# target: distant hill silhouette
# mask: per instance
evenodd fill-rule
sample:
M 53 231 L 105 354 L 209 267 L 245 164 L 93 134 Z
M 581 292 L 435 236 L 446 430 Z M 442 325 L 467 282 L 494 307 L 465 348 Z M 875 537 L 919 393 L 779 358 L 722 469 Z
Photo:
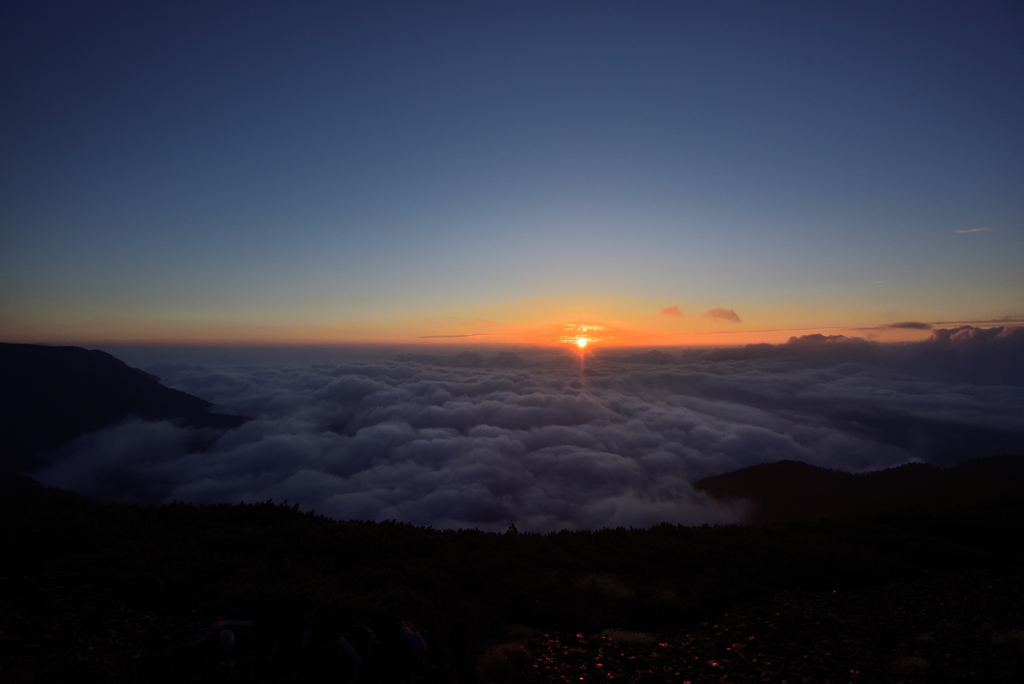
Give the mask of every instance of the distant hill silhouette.
M 161 385 L 156 377 L 129 366 L 105 352 L 80 348 L 0 343 L 0 472 L 15 472 L 27 470 L 42 464 L 40 454 L 67 444 L 77 437 L 115 423 L 131 415 L 147 420 L 171 420 L 191 427 L 225 429 L 236 427 L 247 421 L 244 417 L 210 412 L 211 402 Z
M 17 473 L 0 471 L 0 502 L 39 502 L 84 501 L 84 498 L 76 493 L 54 487 L 47 487 L 30 477 Z
M 980 504 L 1024 495 L 1024 456 L 998 456 L 967 461 L 949 469 L 923 464 L 910 464 L 870 473 L 852 474 L 818 467 L 797 461 L 787 460 L 753 466 L 698 481 L 694 487 L 720 500 L 746 500 L 752 504 L 751 522 L 762 523 L 821 519 L 859 513 L 908 509 L 931 510 Z

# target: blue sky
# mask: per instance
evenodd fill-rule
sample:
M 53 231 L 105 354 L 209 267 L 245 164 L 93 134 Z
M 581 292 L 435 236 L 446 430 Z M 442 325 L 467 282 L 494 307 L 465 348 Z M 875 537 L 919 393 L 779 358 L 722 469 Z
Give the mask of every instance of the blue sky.
M 1024 316 L 1024 11 L 1012 3 L 401 3 L 176 3 L 166 8 L 129 3 L 10 2 L 0 12 L 0 82 L 7 105 L 0 109 L 0 334 L 9 341 L 413 341 L 424 335 L 485 332 L 504 341 L 540 341 L 551 326 L 587 322 L 622 331 L 618 338 L 686 342 L 719 330 L 755 340 L 758 330 L 881 325 L 898 321 L 977 321 Z M 740 324 L 708 318 L 702 313 L 720 306 L 737 312 Z M 657 312 L 674 304 L 684 315 L 670 320 Z

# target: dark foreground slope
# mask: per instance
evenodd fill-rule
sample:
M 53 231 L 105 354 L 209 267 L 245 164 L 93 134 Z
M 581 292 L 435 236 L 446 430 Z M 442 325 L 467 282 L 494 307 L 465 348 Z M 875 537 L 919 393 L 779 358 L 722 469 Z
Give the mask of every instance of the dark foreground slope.
M 60 447 L 82 434 L 94 431 L 134 415 L 146 420 L 173 420 L 192 427 L 222 429 L 235 428 L 247 420 L 243 417 L 210 412 L 212 405 L 203 399 L 161 385 L 157 378 L 127 365 L 105 352 L 80 348 L 0 343 L 0 472 L 24 471 L 39 465 L 41 453 Z
M 904 510 L 946 510 L 985 504 L 1024 492 L 1024 457 L 1002 456 L 967 461 L 948 469 L 925 464 L 910 464 L 870 473 L 854 474 L 822 468 L 791 460 L 758 465 L 698 481 L 694 486 L 718 499 L 729 501 L 743 500 L 751 503 L 750 522 L 767 523 L 802 520 L 815 520 L 861 513 Z
M 73 501 L 0 506 L 0 546 L 5 552 L 0 582 L 0 678 L 4 681 L 215 682 L 312 682 L 309 665 L 340 654 L 327 645 L 359 624 L 372 626 L 382 641 L 363 671 L 363 682 L 582 681 L 845 681 L 1022 681 L 1024 626 L 1024 501 L 1013 495 L 1000 502 L 950 511 L 905 511 L 781 525 L 689 528 L 663 524 L 650 529 L 534 534 L 431 530 L 397 523 L 337 522 L 280 505 L 128 507 Z M 396 633 L 399 619 L 417 624 L 431 649 L 429 668 L 416 669 Z M 239 620 L 236 647 L 226 656 L 216 639 L 185 647 L 219 618 Z

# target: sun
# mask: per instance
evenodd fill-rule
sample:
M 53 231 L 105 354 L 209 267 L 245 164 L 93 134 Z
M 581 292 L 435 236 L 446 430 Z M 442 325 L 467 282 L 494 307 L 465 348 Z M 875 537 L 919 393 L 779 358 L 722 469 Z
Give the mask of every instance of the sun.
M 582 349 L 586 347 L 588 343 L 588 342 L 587 338 L 583 337 L 577 337 L 576 342 L 577 346 Z

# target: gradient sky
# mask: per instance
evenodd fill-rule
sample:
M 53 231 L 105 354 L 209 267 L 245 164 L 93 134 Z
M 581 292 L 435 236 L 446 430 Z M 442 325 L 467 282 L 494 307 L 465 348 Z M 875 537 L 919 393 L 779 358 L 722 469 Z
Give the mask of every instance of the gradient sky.
M 69 3 L 7 1 L 0 14 L 0 340 L 58 342 L 554 342 L 594 325 L 584 333 L 609 343 L 718 344 L 784 340 L 801 330 L 906 340 L 927 336 L 926 326 L 887 328 L 897 322 L 939 325 L 1024 318 L 1024 10 L 1019 3 L 544 2 L 474 3 Z

